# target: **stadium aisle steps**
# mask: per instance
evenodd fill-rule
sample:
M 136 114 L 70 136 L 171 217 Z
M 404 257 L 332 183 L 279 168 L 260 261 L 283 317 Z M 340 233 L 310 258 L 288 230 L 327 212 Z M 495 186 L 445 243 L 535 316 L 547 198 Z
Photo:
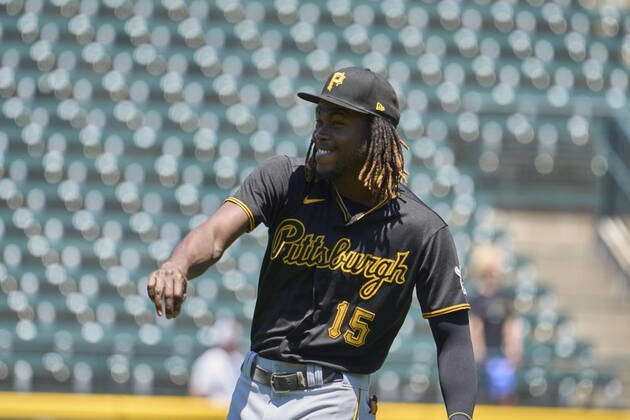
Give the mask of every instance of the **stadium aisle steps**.
M 621 400 L 630 401 L 630 369 L 622 368 L 630 365 L 630 358 L 627 351 L 627 344 L 630 340 L 630 308 L 627 302 L 628 296 L 624 294 L 617 280 L 606 267 L 605 261 L 597 247 L 593 217 L 589 214 L 578 214 L 535 212 L 503 211 L 499 218 L 513 238 L 516 252 L 529 256 L 538 269 L 540 282 L 555 290 L 558 307 L 574 321 L 576 337 L 590 340 L 593 344 L 593 355 L 596 363 L 613 368 L 623 382 L 625 395 Z

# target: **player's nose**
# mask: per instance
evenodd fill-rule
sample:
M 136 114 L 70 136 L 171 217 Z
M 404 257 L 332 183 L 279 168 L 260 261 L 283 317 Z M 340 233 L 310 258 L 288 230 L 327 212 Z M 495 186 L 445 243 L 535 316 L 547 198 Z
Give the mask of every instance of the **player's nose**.
M 316 128 L 313 134 L 313 138 L 315 142 L 316 145 L 318 145 L 332 142 L 334 138 L 332 134 L 330 129 L 325 126 L 321 126 L 321 127 Z

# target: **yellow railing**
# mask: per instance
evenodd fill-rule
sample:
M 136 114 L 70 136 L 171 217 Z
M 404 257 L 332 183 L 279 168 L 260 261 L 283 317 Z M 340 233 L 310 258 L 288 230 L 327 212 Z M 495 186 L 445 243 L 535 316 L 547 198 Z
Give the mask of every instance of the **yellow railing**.
M 88 420 L 138 420 L 143 419 L 160 420 L 225 419 L 227 407 L 212 403 L 204 399 L 178 396 L 146 396 L 91 394 L 22 393 L 0 392 L 0 419 L 56 419 L 71 420 L 75 419 Z M 474 420 L 630 420 L 630 410 L 594 410 L 528 407 L 512 407 L 478 406 L 475 412 Z M 446 419 L 444 405 L 435 404 L 387 403 L 381 402 L 377 416 L 378 420 L 437 420 Z

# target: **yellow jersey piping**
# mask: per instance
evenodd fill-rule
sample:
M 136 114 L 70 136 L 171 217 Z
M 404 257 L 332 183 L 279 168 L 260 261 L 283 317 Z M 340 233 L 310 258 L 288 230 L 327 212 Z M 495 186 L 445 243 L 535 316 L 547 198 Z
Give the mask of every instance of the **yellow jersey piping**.
M 343 214 L 346 223 L 350 221 L 351 217 L 349 212 L 343 200 L 335 187 L 333 185 L 333 189 L 335 193 L 335 198 Z M 389 200 L 389 198 L 385 198 L 380 202 L 373 207 L 366 211 L 358 215 L 354 221 L 355 222 L 370 214 L 374 212 L 385 205 Z
M 457 311 L 466 309 L 470 309 L 470 305 L 466 303 L 467 304 L 460 304 L 448 307 L 433 311 L 429 312 L 423 313 L 423 317 L 425 318 L 429 318 L 437 316 L 446 314 Z
M 230 197 L 223 201 L 226 202 L 231 202 L 239 206 L 246 214 L 248 218 L 249 223 L 249 227 L 247 231 L 247 232 L 251 232 L 256 226 L 255 219 L 253 214 L 247 205 L 240 200 L 234 197 Z

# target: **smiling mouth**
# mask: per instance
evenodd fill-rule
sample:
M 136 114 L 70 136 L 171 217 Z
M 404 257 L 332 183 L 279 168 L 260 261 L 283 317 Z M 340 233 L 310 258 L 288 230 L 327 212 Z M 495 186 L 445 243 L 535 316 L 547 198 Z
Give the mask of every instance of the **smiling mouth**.
M 328 157 L 334 153 L 334 150 L 321 149 L 317 149 L 316 154 L 316 158 Z

